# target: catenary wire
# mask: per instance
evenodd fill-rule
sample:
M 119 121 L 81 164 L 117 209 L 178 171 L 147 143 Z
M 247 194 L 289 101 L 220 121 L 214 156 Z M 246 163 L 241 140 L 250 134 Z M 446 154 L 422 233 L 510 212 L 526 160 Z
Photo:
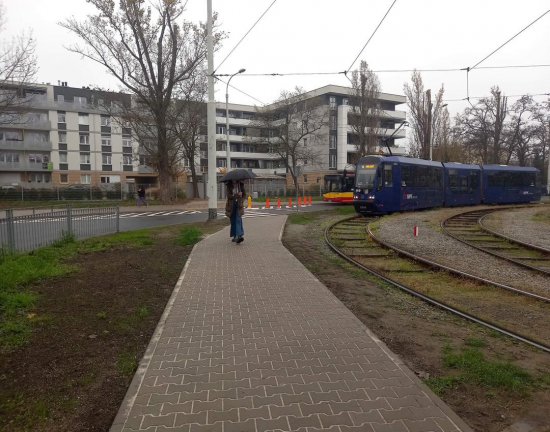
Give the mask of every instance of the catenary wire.
M 235 90 L 256 101 L 265 106 L 266 104 L 260 100 L 238 88 L 230 84 L 228 86 Z M 227 84 L 227 82 L 219 78 L 219 74 L 214 77 L 221 82 L 225 84 Z
M 468 67 L 468 72 L 474 69 L 480 64 L 488 58 L 494 54 L 511 41 L 519 35 L 528 28 L 534 24 L 550 12 L 550 9 L 549 9 L 517 33 L 505 42 L 492 52 L 473 66 L 469 68 Z
M 457 102 L 468 101 L 468 99 L 482 99 L 490 97 L 491 96 L 473 96 L 468 98 L 454 99 L 444 99 L 443 102 Z M 550 96 L 550 93 L 540 93 L 536 94 L 532 94 L 514 95 L 502 95 L 508 98 L 519 98 L 525 96 L 537 97 L 540 96 Z
M 232 49 L 221 62 L 218 66 L 216 70 L 220 68 L 222 65 L 227 59 L 235 50 L 246 37 L 254 28 L 258 23 L 265 15 L 276 2 L 278 0 L 273 0 L 272 2 L 252 26 Z M 214 73 L 216 72 L 215 70 Z
M 337 72 L 286 72 L 278 73 L 280 72 L 264 73 L 243 73 L 238 76 L 258 77 L 263 76 L 302 76 L 325 75 L 335 75 L 346 74 L 346 71 L 339 71 Z M 435 69 L 385 69 L 373 70 L 374 73 L 393 73 L 418 72 L 461 72 L 465 70 L 464 68 L 437 68 Z M 482 66 L 477 68 L 478 70 L 483 69 L 501 69 L 524 68 L 535 68 L 550 67 L 550 64 L 533 64 L 529 65 L 513 65 L 491 66 Z M 217 74 L 214 76 L 221 77 L 230 76 L 233 74 Z
M 377 31 L 393 7 L 397 0 L 394 0 L 377 26 L 363 47 L 346 71 L 346 74 L 353 66 L 366 47 Z

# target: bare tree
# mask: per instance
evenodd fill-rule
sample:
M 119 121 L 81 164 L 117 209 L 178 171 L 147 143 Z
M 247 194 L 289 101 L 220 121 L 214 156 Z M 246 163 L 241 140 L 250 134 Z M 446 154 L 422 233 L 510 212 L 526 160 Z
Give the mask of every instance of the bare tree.
M 509 114 L 510 112 L 509 121 L 503 126 L 503 144 L 501 149 L 503 156 L 503 160 L 508 165 L 514 155 L 520 165 L 525 166 L 529 158 L 533 153 L 533 143 L 537 133 L 537 128 L 532 122 L 536 109 L 535 104 L 531 96 L 523 96 L 510 107 Z
M 175 101 L 170 111 L 170 122 L 178 144 L 179 152 L 183 160 L 188 162 L 192 180 L 193 188 L 193 197 L 199 197 L 198 186 L 198 178 L 195 161 L 199 152 L 200 142 L 200 135 L 205 135 L 206 119 L 206 108 L 205 99 L 207 91 L 207 81 L 205 73 L 198 73 L 193 76 L 193 78 L 182 83 L 181 98 Z
M 445 131 L 448 127 L 448 123 L 445 123 L 445 114 L 443 111 L 443 100 L 444 90 L 443 86 L 438 90 L 433 103 L 431 96 L 431 90 L 424 91 L 424 86 L 421 74 L 417 71 L 414 71 L 411 77 L 411 85 L 405 83 L 404 88 L 404 92 L 407 98 L 407 103 L 409 110 L 408 120 L 412 130 L 412 135 L 410 138 L 410 147 L 412 155 L 426 159 L 430 158 L 431 150 L 434 144 L 439 144 L 444 138 Z
M 533 165 L 541 170 L 543 183 L 547 185 L 547 193 L 550 193 L 549 175 L 550 167 L 549 161 L 550 157 L 550 98 L 549 100 L 536 104 L 536 109 L 533 117 L 536 130 L 535 143 L 533 147 Z
M 148 136 L 148 144 L 142 147 L 158 172 L 161 190 L 160 196 L 165 203 L 171 195 L 172 181 L 178 159 L 175 149 L 175 137 L 168 122 L 172 99 L 177 98 L 180 84 L 186 81 L 203 65 L 206 55 L 206 31 L 204 26 L 198 26 L 183 19 L 184 7 L 182 0 L 157 0 L 153 6 L 147 6 L 144 0 L 121 0 L 116 8 L 113 0 L 87 0 L 97 8 L 97 13 L 81 23 L 72 17 L 59 24 L 74 33 L 84 42 L 84 46 L 74 45 L 68 49 L 102 65 L 132 94 L 139 109 L 136 123 L 142 128 L 137 130 L 138 135 Z M 217 34 L 214 39 L 219 42 L 221 35 Z
M 367 62 L 362 60 L 359 69 L 352 72 L 352 80 L 351 78 L 352 91 L 349 102 L 351 106 L 348 116 L 348 123 L 351 127 L 354 133 L 356 142 L 355 143 L 357 149 L 356 160 L 368 154 L 373 154 L 378 143 L 378 138 L 377 129 L 380 125 L 380 111 L 379 103 L 380 83 L 377 76 L 368 66 Z
M 270 153 L 278 156 L 287 169 L 287 173 L 291 175 L 296 191 L 298 191 L 298 178 L 303 165 L 314 165 L 320 163 L 320 155 L 319 146 L 321 138 L 321 129 L 327 126 L 327 120 L 326 111 L 320 98 L 306 98 L 303 89 L 297 87 L 292 91 L 283 91 L 279 99 L 268 107 L 258 109 L 256 119 L 250 126 L 260 131 L 260 142 L 267 143 Z
M 30 95 L 26 93 L 24 84 L 33 82 L 38 70 L 35 52 L 35 41 L 31 34 L 21 33 L 9 41 L 3 41 L 0 45 L 0 123 L 7 123 L 20 122 L 22 113 L 29 101 Z M 4 5 L 0 2 L 0 31 L 2 31 L 5 20 L 5 10 Z
M 455 124 L 458 132 L 467 151 L 472 157 L 471 162 L 484 163 L 500 163 L 502 158 L 503 132 L 504 125 L 507 114 L 507 98 L 502 96 L 498 87 L 491 88 L 491 97 L 480 99 L 476 105 L 466 108 L 462 114 L 457 115 Z

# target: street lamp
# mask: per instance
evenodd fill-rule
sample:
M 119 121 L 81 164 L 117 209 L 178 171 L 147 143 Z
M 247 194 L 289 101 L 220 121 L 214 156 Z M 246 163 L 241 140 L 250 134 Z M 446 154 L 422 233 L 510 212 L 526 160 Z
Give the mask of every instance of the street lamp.
M 226 171 L 229 171 L 231 166 L 230 147 L 229 121 L 228 97 L 228 90 L 229 84 L 232 78 L 236 75 L 242 73 L 246 71 L 246 69 L 242 68 L 239 71 L 231 75 L 228 80 L 226 86 L 226 95 L 225 93 L 226 101 L 226 133 L 227 137 L 226 148 Z

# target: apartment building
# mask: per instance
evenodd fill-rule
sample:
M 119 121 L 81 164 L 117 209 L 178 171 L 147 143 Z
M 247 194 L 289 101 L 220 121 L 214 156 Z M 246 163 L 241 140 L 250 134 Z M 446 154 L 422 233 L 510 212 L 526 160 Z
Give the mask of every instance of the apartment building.
M 157 175 L 152 169 L 140 163 L 138 143 L 133 140 L 131 130 L 112 118 L 105 104 L 130 103 L 130 96 L 120 93 L 102 92 L 85 88 L 72 88 L 61 82 L 59 86 L 45 85 L 4 86 L 3 91 L 17 93 L 10 118 L 0 122 L 0 187 L 49 188 L 77 185 L 94 186 L 106 189 L 116 184 L 132 191 L 135 183 L 155 183 Z
M 156 185 L 157 175 L 139 154 L 139 146 L 130 129 L 111 116 L 105 107 L 116 103 L 129 104 L 131 95 L 69 87 L 66 82 L 56 86 L 47 84 L 18 86 L 5 85 L 0 91 L 16 93 L 18 101 L 13 118 L 2 118 L 0 122 L 0 187 L 51 188 L 78 185 L 107 188 L 119 185 L 122 190 L 133 191 L 136 184 Z M 229 132 L 226 126 L 226 104 L 216 103 L 216 165 L 220 174 L 227 169 L 227 140 L 229 136 L 229 156 L 231 168 L 250 168 L 259 176 L 284 177 L 287 171 L 278 156 L 270 152 L 266 142 L 253 136 L 257 109 L 251 105 L 228 104 Z M 347 87 L 328 85 L 306 93 L 305 98 L 316 98 L 322 102 L 317 109 L 328 121 L 321 131 L 320 138 L 304 144 L 315 146 L 321 157 L 316 163 L 302 166 L 302 182 L 307 182 L 308 176 L 319 179 L 323 175 L 346 169 L 357 150 L 353 144 L 353 132 L 348 120 L 350 110 L 349 101 L 352 89 Z M 377 133 L 381 140 L 394 134 L 388 143 L 393 146 L 406 135 L 402 129 L 395 133 L 396 129 L 406 118 L 406 113 L 395 108 L 407 101 L 404 96 L 381 93 L 379 97 L 382 115 Z M 206 173 L 208 164 L 207 137 L 202 135 L 199 154 L 194 162 L 199 172 Z M 394 153 L 403 155 L 403 148 L 396 147 Z
M 328 123 L 320 132 L 321 137 L 309 145 L 316 145 L 321 158 L 317 164 L 303 167 L 303 173 L 328 173 L 344 169 L 350 164 L 357 149 L 354 144 L 353 131 L 348 120 L 351 107 L 349 103 L 352 88 L 333 85 L 328 85 L 306 93 L 305 98 L 321 98 L 322 104 L 318 114 L 328 119 Z M 255 106 L 228 104 L 230 154 L 231 168 L 252 168 L 257 175 L 284 175 L 286 171 L 283 164 L 276 155 L 270 153 L 263 140 L 255 140 L 249 133 L 255 129 Z M 376 131 L 380 144 L 380 150 L 385 151 L 384 139 L 388 140 L 394 154 L 405 154 L 405 150 L 398 142 L 406 136 L 404 129 L 395 131 L 406 118 L 406 113 L 395 108 L 407 102 L 405 96 L 381 93 L 379 97 L 381 112 L 380 124 Z M 226 121 L 226 104 L 216 103 L 216 166 L 223 171 L 226 167 L 226 144 L 227 140 Z M 206 135 L 201 144 L 200 167 L 204 173 L 207 169 L 207 148 Z

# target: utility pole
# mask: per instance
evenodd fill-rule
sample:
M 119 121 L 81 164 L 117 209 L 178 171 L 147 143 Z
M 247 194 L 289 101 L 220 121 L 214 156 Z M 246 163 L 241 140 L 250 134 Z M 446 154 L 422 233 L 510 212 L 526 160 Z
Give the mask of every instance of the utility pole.
M 426 140 L 426 144 L 429 149 L 429 160 L 432 161 L 432 141 L 431 137 L 432 133 L 432 108 L 431 95 L 431 91 L 429 88 L 426 92 L 427 108 L 427 115 L 426 134 L 425 138 Z
M 216 109 L 214 95 L 214 79 L 213 75 L 214 71 L 213 50 L 212 0 L 207 0 L 207 52 L 208 74 L 208 91 L 207 114 L 208 153 L 208 182 L 207 191 L 209 211 L 207 219 L 212 220 L 217 218 L 217 196 L 216 161 Z

